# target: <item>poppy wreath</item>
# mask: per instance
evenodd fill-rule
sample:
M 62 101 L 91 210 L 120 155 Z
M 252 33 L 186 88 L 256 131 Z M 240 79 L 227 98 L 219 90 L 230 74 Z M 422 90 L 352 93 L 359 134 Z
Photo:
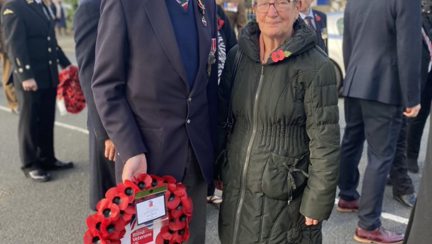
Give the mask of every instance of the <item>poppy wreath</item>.
M 76 114 L 82 111 L 85 107 L 85 98 L 80 85 L 79 81 L 78 72 L 78 68 L 72 65 L 67 68 L 62 70 L 59 74 L 59 84 L 57 90 L 57 99 L 63 99 L 65 104 L 66 109 L 69 113 Z
M 136 215 L 135 200 L 135 196 L 138 192 L 148 190 L 154 189 L 165 186 L 167 189 L 165 193 L 165 201 L 169 219 L 168 224 L 163 227 L 156 238 L 156 244 L 179 244 L 188 240 L 190 236 L 189 225 L 192 215 L 192 199 L 187 195 L 186 188 L 182 183 L 177 182 L 175 178 L 171 176 L 166 176 L 160 177 L 153 175 L 145 174 L 141 174 L 130 181 L 128 180 L 109 189 L 105 194 L 105 198 L 99 201 L 96 207 L 97 212 L 87 217 L 86 223 L 88 228 L 84 236 L 84 244 L 91 244 L 95 243 L 106 244 L 120 244 L 123 237 L 126 232 L 125 228 Z

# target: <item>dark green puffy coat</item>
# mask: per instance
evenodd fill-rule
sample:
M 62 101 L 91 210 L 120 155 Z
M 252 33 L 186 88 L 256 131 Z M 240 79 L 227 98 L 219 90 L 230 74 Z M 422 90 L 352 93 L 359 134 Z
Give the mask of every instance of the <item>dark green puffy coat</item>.
M 221 116 L 223 121 L 227 104 L 232 70 L 237 48 L 243 53 L 232 88 L 232 107 L 235 123 L 227 144 L 228 158 L 227 163 L 222 165 L 221 176 L 224 184 L 223 201 L 220 212 L 219 231 L 222 244 L 282 243 L 310 243 L 305 240 L 304 216 L 320 220 L 328 219 L 333 207 L 338 177 L 340 130 L 339 132 L 336 80 L 333 66 L 323 51 L 315 46 L 315 33 L 306 26 L 303 21 L 296 21 L 293 36 L 274 52 L 284 51 L 285 59 L 274 63 L 271 57 L 265 65 L 260 64 L 258 25 L 253 21 L 245 27 L 239 40 L 239 46 L 230 52 L 219 89 Z

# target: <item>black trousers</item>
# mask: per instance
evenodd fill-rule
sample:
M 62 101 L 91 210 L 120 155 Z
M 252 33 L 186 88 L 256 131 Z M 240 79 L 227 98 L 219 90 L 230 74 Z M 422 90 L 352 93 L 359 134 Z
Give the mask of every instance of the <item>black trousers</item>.
M 368 146 L 367 156 L 368 162 L 364 175 L 362 190 L 362 194 L 359 205 L 359 219 L 358 226 L 364 229 L 371 230 L 375 229 L 381 226 L 380 216 L 382 211 L 382 205 L 386 179 L 392 165 L 396 149 L 396 144 L 402 122 L 402 107 L 390 105 L 378 102 L 352 98 L 345 98 L 345 110 L 346 127 L 341 148 L 341 159 L 339 185 L 340 190 L 339 197 L 345 200 L 354 200 L 360 197 L 357 188 L 360 176 L 358 166 L 363 150 L 363 145 L 366 138 Z
M 392 183 L 393 195 L 404 195 L 411 194 L 415 192 L 413 184 L 411 179 L 408 174 L 406 156 L 407 140 L 406 142 L 407 126 L 407 119 L 403 118 L 403 120 L 397 143 L 397 147 L 392 167 L 390 173 L 390 179 Z
M 89 179 L 90 185 L 90 189 L 89 191 L 90 195 L 89 199 L 91 209 L 95 210 L 97 202 L 106 196 L 104 195 L 108 189 L 116 185 L 115 172 L 115 163 L 106 159 L 104 155 L 105 147 L 104 140 L 99 139 L 92 133 L 93 129 L 89 128 L 90 133 L 89 136 L 89 145 L 90 163 L 89 161 L 90 169 Z
M 40 89 L 34 92 L 32 91 L 23 91 L 20 83 L 16 88 L 20 103 L 20 110 L 18 130 L 19 151 L 23 169 L 28 168 L 40 168 L 55 161 L 54 146 L 54 126 L 55 112 L 56 92 L 56 88 Z
M 408 120 L 407 137 L 407 159 L 413 159 L 417 160 L 419 155 L 421 140 L 425 124 L 429 115 L 431 107 L 432 95 L 432 71 L 428 76 L 426 83 L 422 90 L 421 99 L 421 109 L 417 117 Z

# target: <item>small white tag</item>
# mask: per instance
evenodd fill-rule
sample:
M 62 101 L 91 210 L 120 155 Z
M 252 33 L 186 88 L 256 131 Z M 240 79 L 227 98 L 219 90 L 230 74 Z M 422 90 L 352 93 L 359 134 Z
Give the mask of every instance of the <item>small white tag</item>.
M 136 204 L 137 214 L 137 221 L 138 225 L 153 221 L 166 215 L 165 196 L 163 195 L 158 195 L 153 198 L 147 199 L 143 201 Z

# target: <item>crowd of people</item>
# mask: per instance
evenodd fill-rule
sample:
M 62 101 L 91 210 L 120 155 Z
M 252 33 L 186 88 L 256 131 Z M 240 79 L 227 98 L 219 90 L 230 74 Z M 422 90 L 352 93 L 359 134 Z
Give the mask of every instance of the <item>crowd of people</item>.
M 426 244 L 432 237 L 427 228 L 432 216 L 428 203 L 432 193 L 428 187 L 432 156 L 428 154 L 418 195 L 407 172 L 420 173 L 418 159 L 421 138 L 430 110 L 432 95 L 431 67 L 432 61 L 432 0 L 347 1 L 344 17 L 343 52 L 346 71 L 342 92 L 346 125 L 341 141 L 340 135 L 338 97 L 335 69 L 327 55 L 326 14 L 311 8 L 313 0 L 255 0 L 252 5 L 256 19 L 248 22 L 246 18 L 246 2 L 242 0 L 179 0 L 149 1 L 111 0 L 81 0 L 75 14 L 74 27 L 75 48 L 81 86 L 87 101 L 89 140 L 90 209 L 94 209 L 109 188 L 142 173 L 172 176 L 185 184 L 194 206 L 189 243 L 205 244 L 206 202 L 220 205 L 219 236 L 221 243 L 322 243 L 322 223 L 330 217 L 339 187 L 339 197 L 336 209 L 341 212 L 358 212 L 358 225 L 354 232 L 354 240 L 363 243 L 391 243 Z M 65 12 L 60 0 L 2 0 L 0 55 L 3 63 L 3 85 L 10 110 L 19 114 L 18 137 L 23 174 L 41 183 L 51 179 L 49 171 L 72 168 L 74 163 L 60 161 L 55 156 L 53 142 L 56 90 L 58 82 L 58 66 L 65 68 L 72 65 L 57 43 L 56 34 L 61 35 L 66 27 Z M 394 199 L 413 209 L 406 234 L 392 232 L 382 226 L 380 219 L 386 183 L 392 185 Z M 367 144 L 367 163 L 361 193 L 357 190 L 361 176 L 358 167 L 366 140 Z M 215 187 L 223 190 L 222 197 L 215 195 Z

